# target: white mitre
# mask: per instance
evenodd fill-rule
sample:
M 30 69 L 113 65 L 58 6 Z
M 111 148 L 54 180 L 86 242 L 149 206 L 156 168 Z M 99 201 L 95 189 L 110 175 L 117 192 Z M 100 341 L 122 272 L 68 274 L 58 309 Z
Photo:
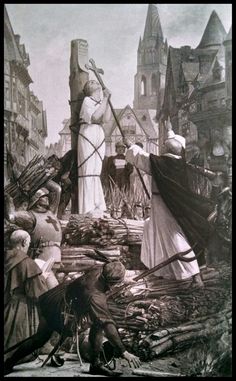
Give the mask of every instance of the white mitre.
M 176 134 L 175 134 L 173 130 L 169 130 L 168 132 L 167 130 L 167 139 L 171 139 L 173 138 L 177 140 L 177 141 L 181 143 L 182 146 L 185 150 L 186 144 L 186 140 L 183 136 Z

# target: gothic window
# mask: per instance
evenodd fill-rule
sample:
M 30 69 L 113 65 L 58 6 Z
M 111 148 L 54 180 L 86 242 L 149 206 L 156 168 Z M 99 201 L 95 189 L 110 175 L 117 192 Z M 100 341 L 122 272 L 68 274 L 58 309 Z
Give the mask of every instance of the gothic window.
M 5 81 L 5 90 L 4 97 L 5 95 L 5 100 L 10 100 L 10 86 L 9 81 Z
M 145 95 L 147 95 L 147 90 L 146 77 L 143 75 L 141 79 L 141 95 L 147 96 Z
M 25 104 L 25 99 L 23 95 L 19 92 L 18 92 L 19 108 L 19 113 L 24 116 L 25 116 L 26 111 Z
M 13 82 L 13 102 L 17 102 L 17 87 L 15 82 Z
M 156 95 L 157 93 L 157 78 L 156 74 L 153 73 L 151 79 L 151 93 L 152 95 Z
M 226 102 L 225 98 L 221 98 L 220 101 L 221 106 L 225 106 L 226 104 Z
M 16 133 L 14 125 L 11 131 L 12 142 L 15 142 L 16 140 Z
M 190 113 L 193 113 L 197 111 L 197 105 L 195 102 L 191 104 L 189 108 Z
M 156 61 L 156 54 L 155 50 L 152 50 L 152 63 L 155 63 Z
M 165 77 L 162 73 L 160 76 L 160 87 L 161 89 L 165 88 Z
M 216 99 L 208 101 L 208 108 L 209 110 L 213 110 L 213 109 L 217 108 L 218 104 L 218 99 Z
M 216 60 L 212 73 L 213 73 L 213 79 L 216 81 L 221 81 L 222 77 L 222 65 L 221 67 L 217 59 Z

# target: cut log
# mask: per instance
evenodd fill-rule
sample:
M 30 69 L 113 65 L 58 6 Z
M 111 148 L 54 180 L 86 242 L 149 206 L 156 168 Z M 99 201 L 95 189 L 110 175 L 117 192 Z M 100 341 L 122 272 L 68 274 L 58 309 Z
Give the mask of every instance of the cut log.
M 156 377 L 179 377 L 183 375 L 179 373 L 173 373 L 158 371 L 143 369 L 133 369 L 132 372 L 135 375 L 139 376 Z

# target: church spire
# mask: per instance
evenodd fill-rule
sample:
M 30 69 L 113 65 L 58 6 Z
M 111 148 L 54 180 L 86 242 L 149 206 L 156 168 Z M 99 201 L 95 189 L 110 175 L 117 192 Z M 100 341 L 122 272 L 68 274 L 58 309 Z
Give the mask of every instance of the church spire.
M 145 27 L 144 31 L 143 40 L 146 40 L 150 38 L 155 37 L 163 41 L 163 35 L 160 20 L 158 12 L 156 5 L 152 4 L 149 4 L 148 9 Z

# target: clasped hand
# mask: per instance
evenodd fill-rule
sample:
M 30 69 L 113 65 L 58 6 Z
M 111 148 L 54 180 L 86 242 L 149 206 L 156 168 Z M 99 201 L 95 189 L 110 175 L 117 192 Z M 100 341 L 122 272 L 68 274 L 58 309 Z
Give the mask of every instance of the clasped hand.
M 103 91 L 103 95 L 105 98 L 109 98 L 111 95 L 111 93 L 106 87 Z

